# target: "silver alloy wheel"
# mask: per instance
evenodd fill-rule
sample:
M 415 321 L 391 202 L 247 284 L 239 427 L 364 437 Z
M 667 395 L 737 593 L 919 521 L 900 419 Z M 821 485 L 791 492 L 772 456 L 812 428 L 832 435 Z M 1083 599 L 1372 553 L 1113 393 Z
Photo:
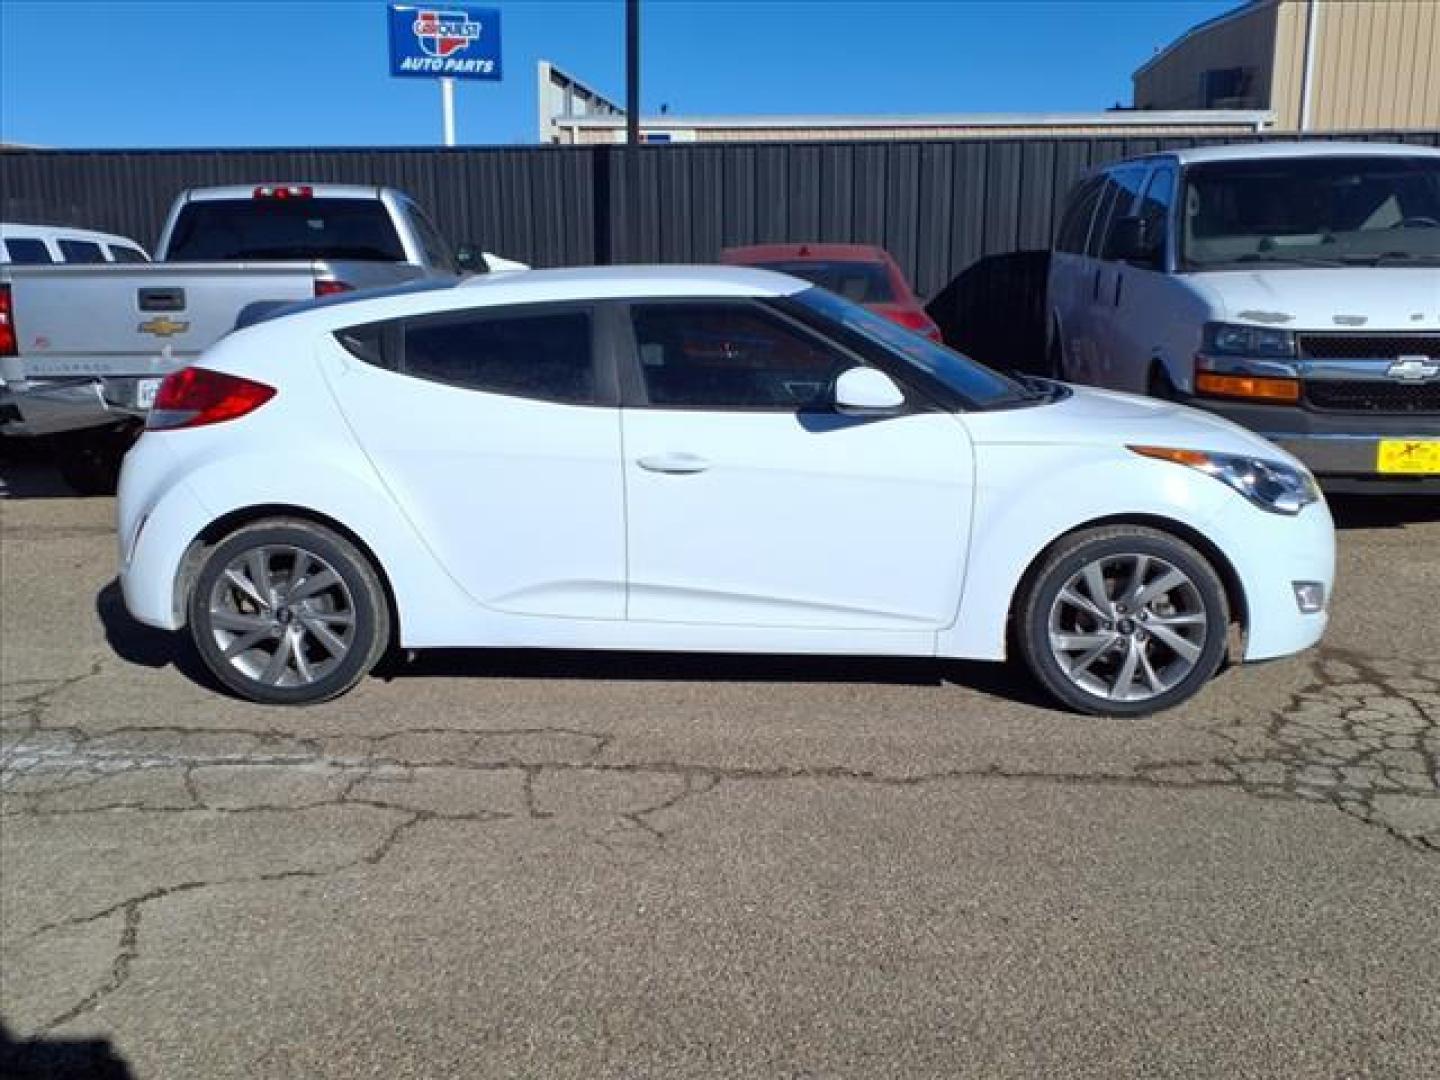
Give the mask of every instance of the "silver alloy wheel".
M 1115 701 L 1143 701 L 1171 690 L 1193 672 L 1203 653 L 1210 621 L 1201 592 L 1187 574 L 1163 558 L 1146 554 L 1109 555 L 1088 563 L 1068 579 L 1052 603 L 1047 622 L 1051 654 L 1071 681 L 1091 695 Z
M 344 660 L 355 640 L 356 608 L 348 585 L 330 564 L 315 553 L 290 545 L 263 545 L 244 551 L 231 560 L 216 580 L 208 599 L 208 631 L 224 659 L 247 678 L 269 686 L 290 687 L 307 685 L 323 678 Z

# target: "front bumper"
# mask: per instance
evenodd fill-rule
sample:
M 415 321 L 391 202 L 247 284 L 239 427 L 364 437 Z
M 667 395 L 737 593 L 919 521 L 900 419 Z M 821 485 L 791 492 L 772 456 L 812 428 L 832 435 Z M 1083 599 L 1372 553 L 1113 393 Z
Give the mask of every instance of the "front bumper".
M 1296 406 L 1255 404 L 1193 397 L 1185 403 L 1230 420 L 1261 435 L 1300 459 L 1316 476 L 1328 491 L 1360 490 L 1429 493 L 1440 492 L 1440 475 L 1403 475 L 1378 473 L 1378 448 L 1382 439 L 1440 439 L 1440 417 L 1419 415 L 1322 413 Z

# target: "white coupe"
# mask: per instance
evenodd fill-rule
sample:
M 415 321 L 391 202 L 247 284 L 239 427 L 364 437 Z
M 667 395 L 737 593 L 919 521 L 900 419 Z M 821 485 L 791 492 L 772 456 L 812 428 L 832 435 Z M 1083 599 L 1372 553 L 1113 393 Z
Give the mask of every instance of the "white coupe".
M 1228 422 L 1166 402 L 1002 375 L 800 280 L 755 269 L 629 267 L 525 272 L 318 301 L 230 335 L 162 384 L 146 432 L 125 460 L 118 507 L 121 580 L 128 610 L 144 624 L 188 632 L 215 678 L 241 696 L 268 703 L 320 702 L 354 686 L 389 648 L 478 646 L 1004 658 L 1014 649 L 1054 697 L 1074 709 L 1113 716 L 1146 714 L 1189 698 L 1219 669 L 1236 627 L 1245 660 L 1304 650 L 1322 636 L 1334 569 L 1333 523 L 1311 475 L 1285 452 Z

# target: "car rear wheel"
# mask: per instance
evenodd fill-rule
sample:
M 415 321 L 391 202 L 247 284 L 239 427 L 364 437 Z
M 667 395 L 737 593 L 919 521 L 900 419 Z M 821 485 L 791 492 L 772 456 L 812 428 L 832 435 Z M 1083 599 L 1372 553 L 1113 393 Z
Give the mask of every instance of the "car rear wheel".
M 208 552 L 189 599 L 189 628 L 195 644 L 207 667 L 222 684 L 247 699 L 268 704 L 308 704 L 327 700 L 348 691 L 375 666 L 388 644 L 390 619 L 387 598 L 374 566 L 351 542 L 331 530 L 308 521 L 287 519 L 254 523 L 232 533 Z
M 1082 531 L 1057 542 L 1028 581 L 1018 609 L 1017 639 L 1022 656 L 1037 679 L 1059 700 L 1078 711 L 1099 715 L 1140 716 L 1167 709 L 1193 696 L 1217 671 L 1225 655 L 1230 615 L 1224 587 L 1213 566 L 1194 548 L 1168 533 L 1140 526 L 1121 525 Z

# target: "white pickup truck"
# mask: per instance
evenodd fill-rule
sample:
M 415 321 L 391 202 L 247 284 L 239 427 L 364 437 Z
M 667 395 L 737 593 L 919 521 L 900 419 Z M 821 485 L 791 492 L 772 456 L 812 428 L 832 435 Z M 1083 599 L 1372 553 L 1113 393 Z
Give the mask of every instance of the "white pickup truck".
M 99 492 L 111 486 L 121 457 L 164 375 L 188 363 L 227 332 L 248 309 L 304 300 L 352 289 L 371 288 L 486 269 L 483 254 L 463 249 L 457 256 L 425 213 L 406 194 L 382 186 L 266 184 L 194 189 L 181 194 L 170 211 L 152 264 L 0 265 L 0 435 L 15 436 L 84 432 L 56 442 L 63 472 L 75 488 Z

